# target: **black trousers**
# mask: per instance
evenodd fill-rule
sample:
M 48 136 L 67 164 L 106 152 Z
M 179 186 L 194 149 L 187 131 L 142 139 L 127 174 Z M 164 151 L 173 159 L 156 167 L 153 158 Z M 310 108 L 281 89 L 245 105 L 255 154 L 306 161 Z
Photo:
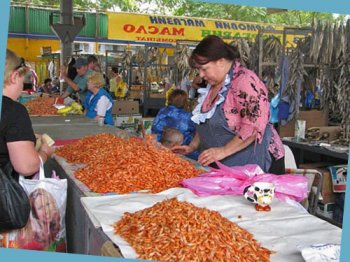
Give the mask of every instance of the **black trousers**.
M 274 174 L 278 175 L 285 174 L 285 157 L 281 157 L 283 158 L 276 160 L 271 154 L 272 161 L 270 169 L 269 168 L 268 173 Z
M 279 175 L 285 174 L 285 159 L 283 156 L 282 158 L 277 160 L 271 155 L 272 162 L 269 171 L 268 169 L 268 173 Z M 215 162 L 214 162 L 209 165 L 210 167 L 218 169 L 219 168 L 216 164 Z

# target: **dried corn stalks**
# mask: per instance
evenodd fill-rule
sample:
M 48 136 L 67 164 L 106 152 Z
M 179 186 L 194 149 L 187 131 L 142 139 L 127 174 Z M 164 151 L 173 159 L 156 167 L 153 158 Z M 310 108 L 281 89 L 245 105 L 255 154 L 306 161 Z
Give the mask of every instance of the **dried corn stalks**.
M 131 65 L 132 53 L 131 51 L 125 51 L 122 58 L 122 63 L 124 68 L 130 68 Z
M 144 79 L 144 75 L 145 59 L 145 52 L 144 48 L 139 48 L 136 53 L 132 56 L 132 62 L 136 64 L 138 66 L 137 69 L 138 75 L 142 78 L 140 79 Z
M 286 87 L 283 94 L 282 93 L 282 97 L 287 96 L 289 97 L 289 102 L 291 106 L 294 105 L 294 107 L 292 111 L 294 112 L 294 117 L 297 117 L 299 114 L 299 105 L 300 99 L 301 85 L 304 80 L 304 76 L 307 76 L 307 73 L 304 68 L 304 56 L 300 49 L 296 48 L 292 53 L 290 56 L 289 78 L 287 82 Z
M 238 51 L 240 55 L 240 60 L 242 65 L 247 66 L 248 66 L 249 62 L 250 52 L 250 44 L 247 39 L 242 38 L 238 38 L 230 43 L 230 45 L 236 48 L 237 48 Z
M 259 38 L 263 36 L 262 35 L 261 33 L 257 35 L 254 42 L 251 46 L 250 51 L 249 61 L 248 64 L 248 68 L 257 73 L 259 72 Z
M 178 45 L 177 49 L 176 47 L 175 60 L 175 64 L 178 74 L 178 75 L 180 78 L 179 80 L 183 79 L 190 71 L 191 69 L 188 63 L 188 60 L 190 56 L 190 49 L 185 45 Z
M 345 137 L 348 141 L 350 138 L 350 86 L 350 63 L 349 61 L 342 64 L 341 69 L 339 81 L 337 87 L 338 94 L 337 98 L 339 111 L 341 116 L 341 123 L 344 128 L 345 132 Z
M 236 224 L 221 216 L 218 212 L 209 210 L 205 208 L 200 208 L 186 202 L 179 202 L 174 198 L 158 203 L 151 207 L 131 214 L 126 212 L 121 220 L 114 224 L 115 233 L 124 238 L 134 249 L 140 258 L 149 260 L 160 261 L 235 261 L 239 262 L 244 261 L 269 261 L 271 251 L 265 248 L 260 246 L 250 233 Z
M 278 62 L 281 56 L 282 52 L 282 45 L 280 41 L 276 36 L 271 35 L 264 39 L 263 44 L 263 51 L 264 49 L 263 55 L 263 62 Z
M 348 20 L 346 25 L 338 24 L 326 24 L 322 25 L 319 21 L 315 26 L 314 31 L 316 40 L 312 47 L 312 55 L 313 61 L 318 63 L 324 68 L 321 73 L 321 86 L 323 91 L 322 100 L 322 108 L 329 111 L 330 120 L 334 122 L 341 123 L 345 131 L 345 137 L 349 140 L 350 124 L 349 98 L 350 92 L 349 83 L 350 79 L 349 75 L 350 71 L 350 20 Z M 320 45 L 317 51 L 317 43 Z
M 281 59 L 282 55 L 282 45 L 280 41 L 277 37 L 271 35 L 263 39 L 262 44 L 263 54 L 262 61 L 265 65 L 262 68 L 262 77 L 266 82 L 266 86 L 270 94 L 275 95 L 277 92 L 278 85 L 280 78 L 279 70 L 276 66 Z M 260 32 L 257 36 L 254 43 L 250 49 L 250 53 L 248 63 L 248 67 L 252 70 L 257 73 L 259 72 L 259 54 L 260 56 L 259 48 L 260 40 L 263 36 Z M 267 65 L 268 62 L 272 65 Z

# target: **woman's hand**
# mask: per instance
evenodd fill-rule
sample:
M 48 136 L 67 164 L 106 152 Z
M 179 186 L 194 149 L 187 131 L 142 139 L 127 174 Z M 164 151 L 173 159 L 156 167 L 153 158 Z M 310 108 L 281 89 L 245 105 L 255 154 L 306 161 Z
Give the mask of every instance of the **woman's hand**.
M 171 148 L 172 152 L 179 154 L 186 155 L 191 153 L 195 150 L 193 148 L 188 145 L 182 145 L 178 146 L 174 146 Z
M 220 147 L 215 147 L 204 150 L 199 156 L 198 158 L 198 162 L 202 165 L 206 166 L 216 161 L 219 161 L 244 149 L 254 142 L 256 138 L 256 134 L 253 134 L 244 141 L 237 136 L 236 136 L 224 146 Z
M 227 155 L 224 149 L 224 147 L 213 147 L 215 148 L 210 148 L 206 150 L 205 150 L 199 155 L 198 159 L 198 163 L 204 166 L 207 166 L 216 161 L 224 159 Z
M 43 152 L 47 157 L 47 159 L 42 159 L 45 161 L 49 158 L 51 157 L 55 150 L 54 148 L 49 146 L 45 141 L 41 146 L 39 152 Z

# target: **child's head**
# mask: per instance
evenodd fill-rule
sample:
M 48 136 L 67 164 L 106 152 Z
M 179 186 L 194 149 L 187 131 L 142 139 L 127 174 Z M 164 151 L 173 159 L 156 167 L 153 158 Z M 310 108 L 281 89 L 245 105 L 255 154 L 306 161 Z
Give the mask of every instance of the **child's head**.
M 164 127 L 160 141 L 163 146 L 168 148 L 172 148 L 173 146 L 180 145 L 183 143 L 184 137 L 182 133 L 176 129 L 168 127 Z
M 46 78 L 44 81 L 44 85 L 46 86 L 50 86 L 52 83 L 52 79 L 50 78 Z
M 183 90 L 179 89 L 175 89 L 169 94 L 168 101 L 169 101 L 168 104 L 171 105 L 172 105 L 178 108 L 182 108 L 183 109 L 187 107 L 187 103 L 188 103 L 187 99 L 188 99 L 187 93 Z

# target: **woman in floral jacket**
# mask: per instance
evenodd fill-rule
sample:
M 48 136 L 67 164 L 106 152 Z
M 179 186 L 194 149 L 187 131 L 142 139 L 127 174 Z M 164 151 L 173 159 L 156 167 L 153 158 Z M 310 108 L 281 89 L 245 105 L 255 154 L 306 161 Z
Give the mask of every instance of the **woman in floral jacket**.
M 177 146 L 172 149 L 177 153 L 187 154 L 197 149 L 201 152 L 197 161 L 203 165 L 215 165 L 215 161 L 219 161 L 228 166 L 241 166 L 247 164 L 257 164 L 267 173 L 284 174 L 284 149 L 279 136 L 274 128 L 269 122 L 269 106 L 267 89 L 255 73 L 240 65 L 239 61 L 240 55 L 237 49 L 229 45 L 217 36 L 207 36 L 195 48 L 189 60 L 191 66 L 198 69 L 201 77 L 205 79 L 208 83 L 207 87 L 198 90 L 199 94 L 198 104 L 192 113 L 192 121 L 196 123 L 196 134 L 189 146 Z

